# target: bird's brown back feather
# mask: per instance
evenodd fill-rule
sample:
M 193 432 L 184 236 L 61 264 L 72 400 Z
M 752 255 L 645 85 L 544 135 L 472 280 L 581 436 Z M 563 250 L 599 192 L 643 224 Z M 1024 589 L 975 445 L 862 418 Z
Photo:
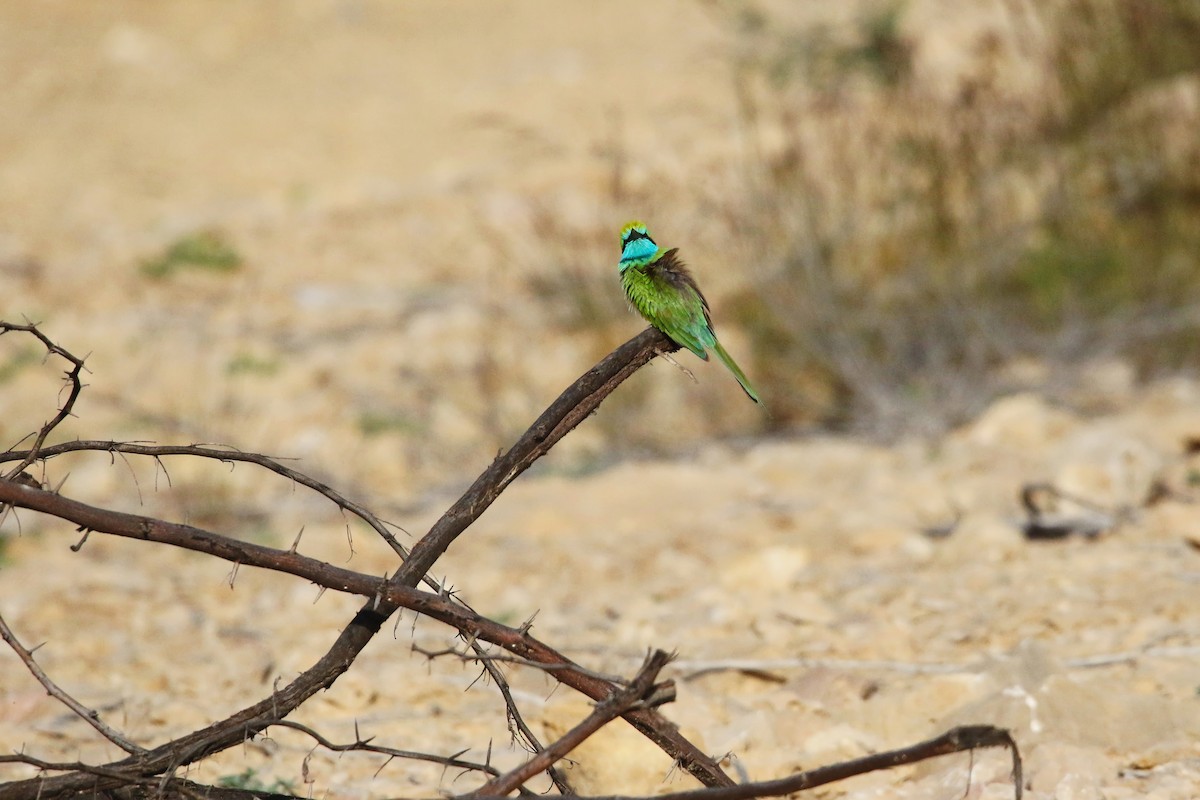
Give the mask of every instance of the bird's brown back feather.
M 689 270 L 678 256 L 678 248 L 670 248 L 648 266 L 647 270 L 652 276 L 660 278 L 668 282 L 679 291 L 690 288 L 701 301 L 706 322 L 711 330 L 712 325 L 709 307 L 707 301 Z

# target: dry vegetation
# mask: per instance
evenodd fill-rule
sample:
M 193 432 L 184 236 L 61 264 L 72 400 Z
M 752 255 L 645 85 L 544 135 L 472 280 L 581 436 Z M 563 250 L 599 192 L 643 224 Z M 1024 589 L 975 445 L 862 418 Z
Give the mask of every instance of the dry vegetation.
M 746 189 L 719 208 L 727 232 L 734 234 L 749 282 L 722 308 L 749 335 L 779 426 L 812 420 L 893 437 L 962 423 L 1001 393 L 1032 388 L 1063 397 L 1079 386 L 1079 364 L 1117 358 L 1128 362 L 1142 379 L 1196 368 L 1200 312 L 1200 81 L 1200 11 L 1194 3 L 1060 0 L 1047 3 L 1004 2 L 973 9 L 893 2 L 867 5 L 851 21 L 797 24 L 785 6 L 736 3 L 713 4 L 738 34 L 733 66 L 741 119 L 747 133 Z M 954 48 L 944 47 L 947 30 L 954 30 Z

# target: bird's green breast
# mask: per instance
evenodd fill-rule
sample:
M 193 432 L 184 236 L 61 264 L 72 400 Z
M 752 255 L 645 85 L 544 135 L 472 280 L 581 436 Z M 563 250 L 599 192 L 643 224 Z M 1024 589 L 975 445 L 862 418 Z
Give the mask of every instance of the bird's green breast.
M 660 316 L 665 298 L 664 293 L 665 288 L 660 281 L 656 281 L 648 267 L 630 267 L 621 272 L 621 280 L 623 288 L 629 300 L 642 316 L 652 323 Z
M 621 282 L 629 301 L 647 321 L 702 359 L 708 359 L 705 351 L 715 340 L 704 311 L 704 300 L 685 281 L 681 287 L 672 282 L 670 271 L 658 263 L 650 263 L 645 265 L 627 267 L 621 271 Z

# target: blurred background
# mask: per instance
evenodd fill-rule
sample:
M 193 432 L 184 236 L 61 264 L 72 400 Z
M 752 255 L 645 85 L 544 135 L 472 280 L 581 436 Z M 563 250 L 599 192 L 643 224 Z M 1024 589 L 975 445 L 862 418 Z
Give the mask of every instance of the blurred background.
M 844 429 L 888 440 L 939 433 L 972 417 L 1000 394 L 1028 388 L 1087 410 L 1116 405 L 1139 381 L 1196 367 L 1200 307 L 1200 6 L 1191 0 L 1005 0 L 818 3 L 687 1 L 586 4 L 427 2 L 86 3 L 61 0 L 0 5 L 0 306 L 8 320 L 28 316 L 64 347 L 89 356 L 90 384 L 67 436 L 217 442 L 286 456 L 404 505 L 432 488 L 467 481 L 571 381 L 644 324 L 627 309 L 616 279 L 617 229 L 631 216 L 646 219 L 662 245 L 680 247 L 710 299 L 718 332 L 765 396 L 767 413 L 750 405 L 724 371 L 684 356 L 699 385 L 662 361 L 632 378 L 543 468 L 577 474 L 630 454 L 679 454 L 701 439 Z M 59 384 L 30 340 L 0 341 L 1 439 L 11 445 L 50 414 Z

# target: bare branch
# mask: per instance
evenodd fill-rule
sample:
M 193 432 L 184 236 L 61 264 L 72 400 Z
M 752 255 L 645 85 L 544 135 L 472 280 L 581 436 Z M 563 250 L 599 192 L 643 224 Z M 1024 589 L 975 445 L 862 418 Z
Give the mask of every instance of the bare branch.
M 985 725 L 956 727 L 936 737 L 916 744 L 798 773 L 775 780 L 657 795 L 653 800 L 750 800 L 754 798 L 784 796 L 866 773 L 911 764 L 952 753 L 973 751 L 980 748 L 1003 747 L 1012 752 L 1012 776 L 1015 800 L 1022 800 L 1024 787 L 1023 766 L 1019 750 L 1008 731 Z M 577 800 L 646 800 L 627 796 L 591 796 Z
M 627 685 L 628 681 L 622 677 L 587 669 L 573 663 L 545 663 L 515 656 L 477 651 L 470 653 L 452 648 L 437 650 L 428 650 L 414 643 L 412 650 L 431 659 L 448 656 L 452 656 L 465 661 L 476 661 L 482 663 L 510 663 L 533 668 L 548 672 L 566 669 L 577 671 L 595 679 L 617 685 Z M 518 633 L 528 633 L 523 627 L 516 629 Z
M 597 704 L 593 712 L 583 721 L 521 766 L 488 782 L 474 791 L 460 797 L 465 798 L 502 797 L 517 789 L 533 776 L 547 769 L 608 723 L 638 706 L 651 707 L 675 700 L 674 683 L 655 684 L 656 676 L 671 658 L 666 652 L 659 650 L 649 655 L 638 673 L 626 688 L 615 691 L 603 701 Z
M 424 761 L 461 769 L 481 772 L 497 777 L 500 771 L 491 765 L 461 760 L 460 753 L 450 756 L 442 756 L 414 751 L 404 750 L 372 744 L 370 739 L 362 739 L 358 734 L 356 724 L 356 740 L 348 744 L 338 744 L 334 743 L 310 727 L 290 720 L 278 720 L 269 727 L 285 727 L 299 731 L 309 736 L 326 750 L 337 752 L 369 752 L 403 759 Z
M 92 440 L 65 442 L 44 448 L 0 453 L 0 463 L 15 460 L 30 463 L 35 460 L 46 460 L 66 453 L 95 452 L 152 456 L 161 466 L 163 456 L 189 456 L 215 460 L 225 463 L 248 463 L 258 466 L 312 490 L 329 500 L 338 507 L 356 516 L 376 531 L 401 558 L 408 556 L 408 551 L 388 529 L 387 524 L 364 506 L 349 499 L 328 485 L 281 463 L 276 459 L 262 454 L 242 451 L 230 447 L 206 445 L 150 445 L 142 443 Z
M 99 767 L 79 762 L 52 762 L 21 754 L 0 755 L 0 763 L 18 763 L 34 767 L 46 772 L 65 771 L 86 773 L 108 779 L 113 786 L 105 791 L 104 796 L 117 800 L 165 800 L 184 797 L 188 800 L 308 800 L 262 790 L 236 789 L 217 786 L 207 786 L 178 778 L 172 778 L 164 782 L 156 777 L 138 777 L 131 773 Z M 75 795 L 82 800 L 93 800 L 98 794 L 90 787 L 83 787 L 65 796 Z
M 54 417 L 43 425 L 36 435 L 32 446 L 16 466 L 5 477 L 12 479 L 19 475 L 37 458 L 37 454 L 50 433 L 70 415 L 77 399 L 82 390 L 82 384 L 79 377 L 84 368 L 84 361 L 53 342 L 40 331 L 35 324 L 18 325 L 11 323 L 0 321 L 0 336 L 10 332 L 25 332 L 37 338 L 47 350 L 47 355 L 56 355 L 71 363 L 71 368 L 65 373 L 71 388 L 65 401 L 60 407 Z
M 21 753 L 0 755 L 0 764 L 9 763 L 29 765 L 43 771 L 57 771 L 75 773 L 81 773 L 109 779 L 113 786 L 132 783 L 157 782 L 157 778 L 143 778 L 127 770 L 105 766 L 97 766 L 79 762 L 51 762 Z M 7 785 L 0 785 L 1 789 Z
M 1011 752 L 1014 798 L 1021 800 L 1024 788 L 1023 765 L 1016 743 L 1007 731 L 986 725 L 956 727 L 938 736 L 916 744 L 798 773 L 779 779 L 722 787 L 715 787 L 658 795 L 654 800 L 751 800 L 755 798 L 785 796 L 869 772 L 892 768 L 960 752 L 972 752 L 980 748 L 1003 747 Z M 24 763 L 46 770 L 73 770 L 109 779 L 116 785 L 145 784 L 150 782 L 107 768 L 77 763 L 61 764 L 44 761 L 23 755 L 0 755 L 0 763 Z M 619 795 L 599 796 L 566 795 L 563 800 L 646 800 L 640 797 Z M 232 800 L 253 800 L 250 793 L 211 795 Z M 206 787 L 190 783 L 207 797 Z M 257 797 L 283 797 L 253 792 Z M 472 793 L 463 797 L 497 796 Z M 176 779 L 171 782 L 172 786 L 181 782 Z
M 676 351 L 680 347 L 652 326 L 617 349 L 576 381 L 551 404 L 509 451 L 498 456 L 463 495 L 413 547 L 411 555 L 392 579 L 393 583 L 414 586 L 461 533 L 482 514 L 510 483 L 595 410 L 603 400 L 622 382 L 657 355 Z
M 391 579 L 361 574 L 300 555 L 295 548 L 283 551 L 243 542 L 190 526 L 96 508 L 16 480 L 0 480 L 0 502 L 73 521 L 86 536 L 90 530 L 173 545 L 226 559 L 236 567 L 247 565 L 294 574 L 322 587 L 361 595 L 367 601 L 321 658 L 292 682 L 270 696 L 213 725 L 148 750 L 133 745 L 100 722 L 97 715 L 54 687 L 0 618 L 0 632 L 48 690 L 132 756 L 107 765 L 57 764 L 22 755 L 0 756 L 0 763 L 19 763 L 68 774 L 0 784 L 0 800 L 110 792 L 121 797 L 177 796 L 182 797 L 223 796 L 245 800 L 252 793 L 201 786 L 173 777 L 176 769 L 234 745 L 274 725 L 297 729 L 332 751 L 357 750 L 428 761 L 489 774 L 495 777 L 468 797 L 501 796 L 515 790 L 528 794 L 523 783 L 546 770 L 563 793 L 571 790 L 552 765 L 601 727 L 621 715 L 709 788 L 665 796 L 675 800 L 730 800 L 792 793 L 854 775 L 980 747 L 1006 746 L 1012 751 L 1017 798 L 1021 796 L 1021 760 L 1010 734 L 987 726 L 960 727 L 923 743 L 766 782 L 736 786 L 717 764 L 683 736 L 653 708 L 674 698 L 674 685 L 653 683 L 668 657 L 656 651 L 628 687 L 583 668 L 530 635 L 528 625 L 513 629 L 478 615 L 427 574 L 439 558 L 511 482 L 591 413 L 622 381 L 655 356 L 678 348 L 652 327 L 616 350 L 568 388 L 506 453 L 500 455 L 408 553 L 377 517 L 324 484 L 262 455 L 205 446 L 165 447 L 113 442 L 74 442 L 44 448 L 46 436 L 69 414 L 81 389 L 82 362 L 49 341 L 35 326 L 0 325 L 0 334 L 12 330 L 34 334 L 50 352 L 72 361 L 71 391 L 54 419 L 43 427 L 30 450 L 0 454 L 0 462 L 19 461 L 8 477 L 15 478 L 33 461 L 86 450 L 151 456 L 182 455 L 256 464 L 312 489 L 369 524 L 405 560 Z M 320 689 L 332 686 L 391 615 L 403 607 L 454 627 L 476 654 L 451 653 L 480 661 L 502 692 L 511 725 L 536 753 L 524 765 L 502 776 L 488 763 L 411 752 L 372 744 L 357 735 L 354 744 L 336 745 L 310 728 L 282 719 Z M 595 712 L 561 739 L 543 749 L 520 715 L 499 665 L 502 659 L 483 650 L 482 642 L 498 645 L 514 655 L 514 662 L 540 667 L 561 682 L 598 701 Z M 422 580 L 434 589 L 433 594 L 415 588 Z
M 196 758 L 237 743 L 285 715 L 308 696 L 295 700 L 301 690 L 315 692 L 321 685 L 309 686 L 321 674 L 331 682 L 354 659 L 339 647 L 365 647 L 368 628 L 372 636 L 386 618 L 372 609 L 407 608 L 456 628 L 466 636 L 496 644 L 526 660 L 550 666 L 550 673 L 558 680 L 597 701 L 607 698 L 614 688 L 612 683 L 596 676 L 527 633 L 497 623 L 452 600 L 447 594 L 434 594 L 406 587 L 294 553 L 231 539 L 202 529 L 129 514 L 103 510 L 54 494 L 7 481 L 0 481 L 0 502 L 47 513 L 78 524 L 85 529 L 149 541 L 157 541 L 212 555 L 241 565 L 267 568 L 306 578 L 319 585 L 368 598 L 367 603 L 324 659 L 275 696 L 241 712 L 235 731 L 225 730 L 228 720 L 155 749 L 151 756 L 168 751 L 172 745 L 194 747 Z M 698 770 L 708 763 L 720 769 L 653 709 L 633 709 L 624 717 L 674 758 L 685 759 L 699 752 Z M 340 671 L 333 674 L 314 670 L 331 669 L 334 664 Z M 5 787 L 0 786 L 0 800 L 5 800 Z
M 46 690 L 48 694 L 61 702 L 77 715 L 94 728 L 103 736 L 129 754 L 136 755 L 146 753 L 145 749 L 133 743 L 122 734 L 109 726 L 101 720 L 97 711 L 87 708 L 74 698 L 55 684 L 36 662 L 31 652 L 20 643 L 1 614 L 0 616 L 0 636 L 13 650 L 33 675 Z
M 478 641 L 473 639 L 470 644 L 476 658 L 492 679 L 501 695 L 505 706 L 506 716 L 511 736 L 525 745 L 531 752 L 538 753 L 544 749 L 539 739 L 525 721 L 512 694 L 510 686 L 499 665 Z M 555 765 L 551 764 L 546 771 L 548 776 L 561 794 L 574 794 L 574 791 L 566 777 Z
M 409 607 L 444 621 L 459 618 L 457 627 L 470 637 L 493 623 L 447 600 L 414 590 L 434 562 L 519 474 L 589 415 L 617 385 L 657 354 L 678 348 L 657 330 L 650 327 L 605 358 L 564 392 L 507 453 L 500 456 L 414 547 L 413 552 L 382 590 L 378 580 L 300 557 L 228 539 L 197 529 L 134 516 L 105 512 L 60 497 L 54 504 L 41 492 L 10 482 L 0 481 L 0 495 L 14 494 L 22 505 L 39 503 L 46 512 L 72 520 L 65 507 L 87 520 L 75 520 L 83 527 L 142 539 L 181 542 L 194 539 L 199 549 L 238 563 L 254 563 L 249 554 L 277 559 L 270 567 L 300 575 L 319 563 L 318 573 L 346 578 L 345 585 L 321 584 L 370 597 L 327 652 L 315 664 L 277 693 L 208 727 L 162 745 L 140 757 L 109 765 L 116 769 L 131 768 L 144 775 L 173 769 L 234 745 L 285 716 L 319 690 L 330 686 L 349 666 L 390 616 L 403 606 L 400 596 L 415 604 Z M 732 780 L 709 758 L 652 709 L 634 709 L 623 716 L 706 785 L 732 785 Z M 110 785 L 92 775 L 77 774 L 0 785 L 0 800 L 28 800 L 48 794 Z M 568 661 L 552 649 L 516 631 L 500 630 L 494 642 L 528 658 L 557 664 Z M 565 669 L 558 679 L 598 700 L 608 696 L 612 685 Z

